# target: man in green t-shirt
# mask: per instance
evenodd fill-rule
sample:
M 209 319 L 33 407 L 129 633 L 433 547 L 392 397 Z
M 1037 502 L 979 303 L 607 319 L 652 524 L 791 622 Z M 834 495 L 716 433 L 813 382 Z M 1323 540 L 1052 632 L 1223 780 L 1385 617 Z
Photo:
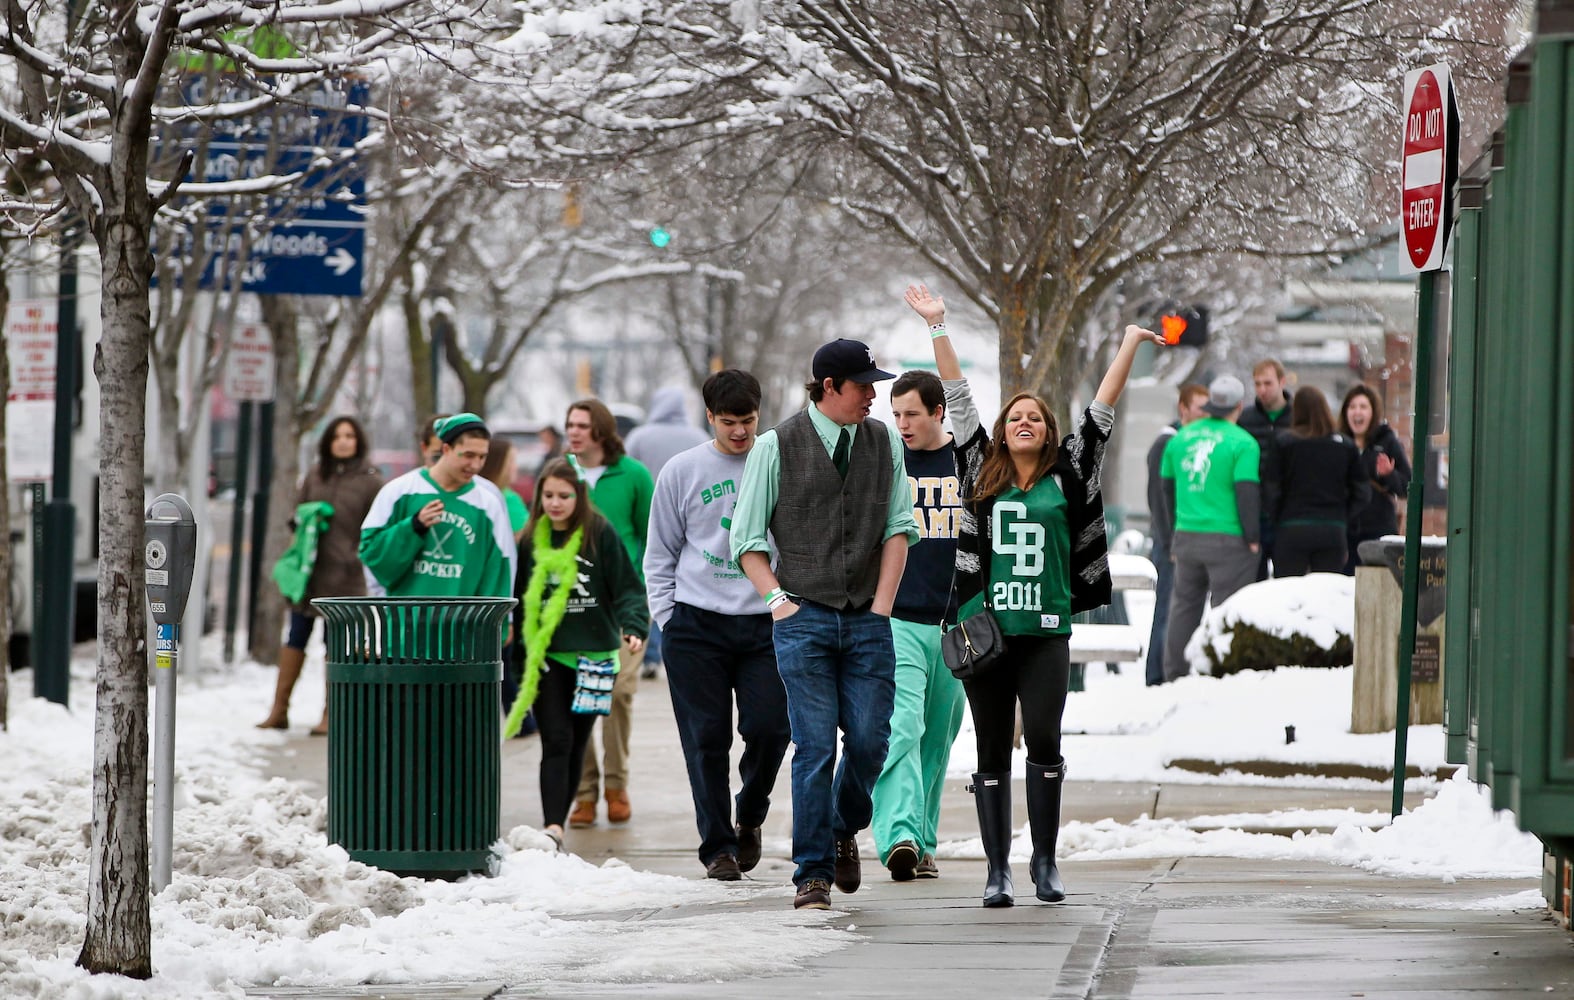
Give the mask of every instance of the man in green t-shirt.
M 489 451 L 490 433 L 479 416 L 463 412 L 438 421 L 434 427 L 441 442 L 441 455 L 431 467 L 412 470 L 386 484 L 378 493 L 362 525 L 359 552 L 371 593 L 399 597 L 511 597 L 516 557 L 515 543 L 503 497 L 493 484 L 477 477 Z
M 1183 651 L 1200 622 L 1206 600 L 1216 607 L 1256 577 L 1259 547 L 1259 473 L 1260 449 L 1253 437 L 1238 426 L 1246 389 L 1238 378 L 1224 374 L 1210 383 L 1205 417 L 1181 427 L 1165 447 L 1161 461 L 1161 479 L 1166 499 L 1166 514 L 1172 516 L 1170 557 L 1175 567 L 1163 668 L 1167 682 L 1190 672 Z

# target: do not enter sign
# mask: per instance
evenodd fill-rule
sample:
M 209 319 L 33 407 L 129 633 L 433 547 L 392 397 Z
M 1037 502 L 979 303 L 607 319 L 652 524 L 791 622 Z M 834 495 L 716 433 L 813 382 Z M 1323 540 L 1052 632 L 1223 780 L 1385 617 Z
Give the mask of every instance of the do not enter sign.
M 1401 261 L 1411 270 L 1424 272 L 1441 268 L 1452 218 L 1453 189 L 1457 179 L 1458 115 L 1447 65 L 1440 64 L 1408 72 L 1405 79 L 1401 189 L 1401 223 L 1405 252 Z

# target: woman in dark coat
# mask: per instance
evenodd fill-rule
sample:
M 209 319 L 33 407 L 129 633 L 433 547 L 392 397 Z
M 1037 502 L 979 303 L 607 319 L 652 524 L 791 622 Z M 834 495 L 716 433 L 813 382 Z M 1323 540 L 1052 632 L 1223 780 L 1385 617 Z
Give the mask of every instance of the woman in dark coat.
M 1291 428 L 1276 435 L 1279 475 L 1273 508 L 1269 513 L 1276 527 L 1273 567 L 1275 577 L 1302 576 L 1309 572 L 1342 573 L 1346 564 L 1347 530 L 1351 514 L 1369 501 L 1370 489 L 1358 450 L 1350 440 L 1335 432 L 1333 418 L 1322 392 L 1312 385 L 1296 391 L 1291 406 Z
M 367 592 L 363 569 L 358 554 L 361 526 L 384 480 L 368 463 L 370 444 L 362 425 L 352 416 L 339 416 L 329 423 L 319 441 L 318 460 L 301 481 L 296 503 L 325 502 L 334 510 L 325 531 L 319 536 L 317 554 L 303 599 L 290 609 L 288 635 L 280 651 L 275 698 L 271 711 L 258 728 L 287 729 L 289 700 L 304 665 L 306 646 L 318 615 L 310 603 L 313 598 L 364 596 Z M 328 722 L 326 705 L 321 723 L 310 732 L 315 735 L 326 735 Z
M 1353 441 L 1360 452 L 1362 466 L 1371 487 L 1369 500 L 1352 512 L 1348 529 L 1348 551 L 1345 573 L 1352 576 L 1359 561 L 1357 547 L 1360 542 L 1398 533 L 1397 502 L 1407 497 L 1413 469 L 1398 436 L 1384 420 L 1382 401 L 1375 391 L 1362 383 L 1350 389 L 1343 398 L 1339 419 L 1339 431 Z

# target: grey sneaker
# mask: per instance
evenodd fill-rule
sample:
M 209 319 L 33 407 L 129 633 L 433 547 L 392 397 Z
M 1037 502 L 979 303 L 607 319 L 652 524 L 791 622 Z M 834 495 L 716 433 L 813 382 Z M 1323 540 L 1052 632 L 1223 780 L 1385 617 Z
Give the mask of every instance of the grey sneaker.
M 815 878 L 807 880 L 799 887 L 794 900 L 794 909 L 800 909 L 806 908 L 826 910 L 830 909 L 830 883 L 822 879 Z
M 915 872 L 916 877 L 922 879 L 933 879 L 939 877 L 939 871 L 934 857 L 926 851 L 921 857 L 916 867 Z

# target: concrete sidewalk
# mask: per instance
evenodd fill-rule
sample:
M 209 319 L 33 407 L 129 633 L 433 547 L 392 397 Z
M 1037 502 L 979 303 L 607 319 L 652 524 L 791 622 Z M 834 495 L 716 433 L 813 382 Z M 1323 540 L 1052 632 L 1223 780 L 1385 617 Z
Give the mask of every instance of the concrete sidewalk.
M 717 983 L 598 985 L 555 983 L 512 988 L 501 981 L 448 986 L 255 990 L 257 997 L 664 997 L 792 997 L 943 998 L 976 996 L 982 989 L 1009 997 L 1098 998 L 1174 997 L 1411 998 L 1574 997 L 1574 953 L 1568 935 L 1543 912 L 1462 909 L 1471 903 L 1536 887 L 1526 880 L 1404 881 L 1321 864 L 1206 858 L 1062 864 L 1071 897 L 1061 906 L 1033 901 L 1024 864 L 1018 873 L 1019 905 L 1005 910 L 982 910 L 983 862 L 941 859 L 942 878 L 898 884 L 866 856 L 863 888 L 852 896 L 833 893 L 834 925 L 855 930 L 861 942 L 832 953 L 795 976 Z M 702 878 L 688 785 L 663 679 L 643 682 L 636 704 L 632 784 L 633 822 L 615 829 L 602 819 L 595 828 L 569 831 L 568 848 L 593 863 L 615 856 L 640 869 Z M 1387 811 L 1388 792 L 1072 781 L 1067 784 L 1065 820 L 1172 818 L 1296 808 Z M 739 908 L 791 907 L 789 766 L 784 764 L 766 837 L 766 857 L 750 876 L 782 890 L 738 901 Z M 536 739 L 512 740 L 504 749 L 502 826 L 539 825 Z M 327 741 L 310 738 L 300 733 L 272 762 L 272 773 L 322 785 Z M 971 797 L 955 779 L 948 786 L 941 826 L 942 840 L 977 835 Z M 598 914 L 597 919 L 656 921 L 693 915 L 680 907 Z M 1024 818 L 1021 787 L 1016 791 L 1018 826 Z

